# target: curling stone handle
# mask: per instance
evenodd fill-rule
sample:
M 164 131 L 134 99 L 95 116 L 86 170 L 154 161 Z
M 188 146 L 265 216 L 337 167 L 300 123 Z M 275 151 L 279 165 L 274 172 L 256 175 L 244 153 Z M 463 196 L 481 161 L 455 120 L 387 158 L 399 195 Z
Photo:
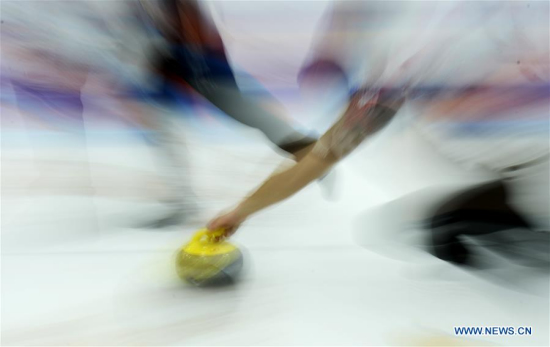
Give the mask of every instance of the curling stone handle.
M 209 231 L 208 229 L 204 228 L 200 230 L 193 236 L 192 241 L 193 242 L 201 242 L 202 239 L 206 236 L 207 236 L 207 242 L 212 242 L 212 239 L 215 237 L 223 236 L 224 232 L 224 229 L 218 229 L 214 231 Z

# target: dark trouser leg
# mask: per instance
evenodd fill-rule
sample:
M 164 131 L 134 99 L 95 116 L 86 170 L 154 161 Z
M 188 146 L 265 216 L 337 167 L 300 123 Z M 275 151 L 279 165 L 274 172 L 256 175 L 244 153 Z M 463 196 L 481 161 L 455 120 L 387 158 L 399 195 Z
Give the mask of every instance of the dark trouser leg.
M 316 141 L 314 137 L 309 137 L 296 130 L 285 120 L 281 118 L 262 107 L 255 101 L 243 95 L 234 81 L 230 80 L 215 80 L 208 89 L 200 85 L 196 87 L 197 91 L 218 108 L 237 121 L 243 124 L 257 129 L 263 132 L 268 139 L 279 148 L 284 151 L 293 155 Z
M 170 196 L 163 200 L 170 210 L 166 214 L 150 223 L 145 223 L 144 228 L 162 228 L 182 224 L 193 214 L 197 213 L 196 198 L 192 188 L 190 168 L 186 155 L 187 148 L 181 132 L 177 131 L 177 124 L 171 112 L 177 112 L 177 97 L 175 87 L 165 79 L 160 85 L 152 103 L 158 105 L 151 117 L 152 134 L 150 138 L 156 151 L 161 174 L 169 191 Z
M 436 256 L 444 260 L 455 263 L 463 264 L 468 262 L 470 252 L 460 239 L 462 235 L 469 236 L 484 235 L 500 231 L 518 228 L 529 228 L 528 223 L 507 204 L 508 195 L 505 186 L 500 182 L 495 182 L 462 193 L 453 197 L 445 202 L 438 208 L 430 222 L 433 251 Z
M 237 84 L 231 67 L 223 57 L 213 55 L 209 56 L 183 48 L 173 52 L 177 59 L 177 63 L 164 63 L 173 75 L 185 81 L 199 93 L 215 106 L 235 120 L 245 125 L 262 131 L 271 142 L 284 151 L 293 155 L 314 142 L 315 138 L 309 137 L 298 131 L 286 120 L 270 111 L 254 100 L 243 95 Z M 279 104 L 275 99 L 271 98 L 270 103 Z

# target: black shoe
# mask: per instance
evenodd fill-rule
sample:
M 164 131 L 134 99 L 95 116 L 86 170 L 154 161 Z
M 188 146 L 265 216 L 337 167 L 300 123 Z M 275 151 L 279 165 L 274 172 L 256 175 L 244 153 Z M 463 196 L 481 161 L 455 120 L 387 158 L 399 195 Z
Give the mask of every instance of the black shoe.
M 458 265 L 471 265 L 471 253 L 465 245 L 456 237 L 451 237 L 443 242 L 441 241 L 432 245 L 434 254 L 438 258 L 451 263 Z

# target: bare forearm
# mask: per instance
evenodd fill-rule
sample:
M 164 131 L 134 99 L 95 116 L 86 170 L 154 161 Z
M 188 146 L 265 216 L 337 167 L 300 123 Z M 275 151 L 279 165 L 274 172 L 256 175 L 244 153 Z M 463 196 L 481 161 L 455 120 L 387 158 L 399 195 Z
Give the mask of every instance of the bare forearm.
M 282 201 L 290 197 L 321 176 L 329 169 L 333 166 L 336 161 L 335 158 L 328 158 L 322 159 L 312 154 L 308 154 L 303 160 L 284 171 L 272 176 L 267 180 L 251 195 L 240 204 L 238 209 L 246 217 L 251 215 L 272 205 Z

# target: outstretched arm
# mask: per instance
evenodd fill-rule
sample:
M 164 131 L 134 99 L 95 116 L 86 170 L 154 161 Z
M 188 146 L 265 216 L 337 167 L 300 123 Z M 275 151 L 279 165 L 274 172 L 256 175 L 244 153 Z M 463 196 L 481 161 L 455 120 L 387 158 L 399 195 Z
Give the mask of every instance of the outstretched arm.
M 383 128 L 393 117 L 402 102 L 383 104 L 375 102 L 370 104 L 364 102 L 362 93 L 353 97 L 348 108 L 340 120 L 327 131 L 303 159 L 288 169 L 270 177 L 253 193 L 232 210 L 212 220 L 208 225 L 209 230 L 225 229 L 227 237 L 233 234 L 242 222 L 252 215 L 270 206 L 289 198 L 313 181 L 319 178 L 341 159 L 355 149 L 365 138 Z
M 238 227 L 240 224 L 250 216 L 270 206 L 280 202 L 290 197 L 321 176 L 331 168 L 338 160 L 337 156 L 331 155 L 321 157 L 310 151 L 304 158 L 286 170 L 273 175 L 269 178 L 254 192 L 244 200 L 235 208 L 229 212 L 217 217 L 208 224 L 208 229 L 213 230 L 224 228 L 226 231 L 226 236 L 230 236 Z

